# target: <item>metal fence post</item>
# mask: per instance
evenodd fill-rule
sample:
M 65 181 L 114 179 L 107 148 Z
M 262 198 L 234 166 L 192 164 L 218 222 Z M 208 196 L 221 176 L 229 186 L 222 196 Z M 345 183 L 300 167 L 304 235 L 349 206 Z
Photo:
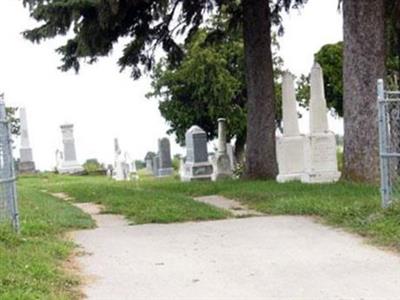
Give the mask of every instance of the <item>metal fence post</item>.
M 382 78 L 377 81 L 377 91 L 379 126 L 379 140 L 380 158 L 381 180 L 381 185 L 382 207 L 385 208 L 390 205 L 390 178 L 387 153 L 387 140 L 388 136 L 387 127 L 386 113 L 385 106 L 385 100 L 384 83 Z
M 19 229 L 19 217 L 17 201 L 16 183 L 16 179 L 14 167 L 14 162 L 12 154 L 12 144 L 10 127 L 7 120 L 5 104 L 3 100 L 3 95 L 0 95 L 0 220 L 2 215 L 7 219 L 11 219 L 13 227 L 18 233 Z

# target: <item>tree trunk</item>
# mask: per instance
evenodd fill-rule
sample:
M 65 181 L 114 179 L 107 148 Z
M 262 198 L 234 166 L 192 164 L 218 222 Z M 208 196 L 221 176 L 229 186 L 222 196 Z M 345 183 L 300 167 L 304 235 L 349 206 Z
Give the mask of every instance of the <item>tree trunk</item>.
M 343 81 L 344 91 L 343 99 L 344 111 L 344 128 L 345 132 L 344 147 L 344 175 L 346 179 L 357 181 L 374 182 L 379 181 L 379 154 L 376 85 L 377 79 L 385 77 L 385 50 L 384 27 L 384 0 L 343 0 L 344 53 Z
M 248 100 L 246 160 L 245 177 L 255 179 L 275 179 L 277 172 L 277 166 L 275 144 L 275 98 L 273 76 L 273 69 L 271 47 L 271 26 L 269 1 L 263 0 L 242 0 L 244 21 L 243 28 L 246 70 L 247 96 Z

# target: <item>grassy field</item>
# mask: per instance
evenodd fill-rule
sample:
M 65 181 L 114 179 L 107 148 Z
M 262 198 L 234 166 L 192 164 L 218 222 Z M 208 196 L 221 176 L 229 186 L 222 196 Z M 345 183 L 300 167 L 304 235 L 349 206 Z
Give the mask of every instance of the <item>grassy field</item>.
M 61 267 L 74 248 L 73 243 L 67 241 L 63 236 L 67 231 L 84 228 L 89 228 L 94 226 L 93 222 L 89 216 L 63 201 L 54 198 L 40 191 L 40 187 L 31 182 L 23 180 L 18 186 L 19 205 L 21 218 L 21 234 L 15 235 L 8 226 L 0 226 L 0 299 L 75 299 L 79 296 L 76 287 L 79 281 L 74 275 L 66 273 Z
M 159 180 L 146 176 L 142 176 L 140 182 L 116 182 L 104 177 L 88 177 L 57 176 L 49 174 L 35 177 L 19 178 L 19 204 L 21 212 L 22 232 L 18 237 L 5 227 L 0 227 L 0 299 L 76 299 L 78 295 L 76 289 L 79 279 L 61 269 L 62 264 L 72 252 L 74 245 L 62 238 L 67 231 L 82 228 L 89 228 L 95 225 L 89 217 L 66 202 L 50 196 L 47 192 L 64 192 L 82 202 L 90 201 L 103 204 L 108 212 L 122 214 L 135 223 L 162 223 L 229 218 L 229 213 L 194 201 L 191 197 L 217 194 L 238 200 L 252 208 L 267 214 L 278 215 L 306 215 L 315 216 L 325 223 L 343 228 L 366 237 L 374 243 L 400 251 L 400 205 L 396 205 L 387 210 L 380 209 L 380 197 L 377 187 L 342 182 L 331 184 L 305 185 L 297 182 L 282 184 L 270 181 L 238 181 L 182 183 L 173 178 Z

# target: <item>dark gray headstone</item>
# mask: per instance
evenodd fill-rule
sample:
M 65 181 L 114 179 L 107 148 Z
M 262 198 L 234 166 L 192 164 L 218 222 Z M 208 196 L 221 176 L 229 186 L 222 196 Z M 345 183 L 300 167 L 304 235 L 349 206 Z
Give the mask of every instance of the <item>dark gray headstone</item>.
M 170 168 L 172 167 L 171 152 L 170 147 L 170 143 L 168 138 L 161 138 L 158 143 L 160 160 L 160 169 L 165 169 Z

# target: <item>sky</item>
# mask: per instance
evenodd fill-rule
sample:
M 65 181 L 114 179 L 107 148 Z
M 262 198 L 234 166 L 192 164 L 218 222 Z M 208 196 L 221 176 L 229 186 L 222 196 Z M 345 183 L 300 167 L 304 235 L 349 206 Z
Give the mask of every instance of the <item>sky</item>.
M 21 0 L 0 0 L 0 93 L 4 92 L 6 105 L 11 106 L 25 107 L 27 112 L 29 136 L 37 169 L 52 170 L 55 164 L 55 151 L 62 148 L 60 125 L 67 122 L 75 124 L 74 132 L 78 159 L 81 163 L 90 158 L 96 158 L 103 163 L 112 163 L 114 156 L 113 138 L 118 138 L 121 149 L 128 152 L 133 159 L 143 159 L 147 151 L 156 151 L 158 138 L 166 136 L 168 125 L 158 112 L 158 103 L 156 99 L 148 99 L 144 96 L 150 91 L 150 79 L 146 76 L 134 82 L 129 75 L 129 70 L 121 73 L 116 63 L 123 46 L 123 42 L 117 45 L 112 54 L 93 65 L 83 65 L 78 75 L 71 71 L 66 73 L 59 71 L 60 57 L 54 50 L 63 43 L 64 38 L 58 38 L 44 42 L 38 45 L 23 39 L 21 32 L 35 25 L 27 9 L 23 7 Z M 337 8 L 337 0 L 309 0 L 306 6 L 299 11 L 291 11 L 290 15 L 284 15 L 283 22 L 285 33 L 279 40 L 280 46 L 280 54 L 284 61 L 284 66 L 297 76 L 310 71 L 313 61 L 313 55 L 325 44 L 342 40 L 342 17 Z M 338 133 L 343 134 L 343 121 L 329 117 L 330 128 Z M 184 153 L 184 149 L 175 143 L 174 136 L 170 136 L 172 153 Z M 308 132 L 308 116 L 304 113 L 300 123 L 301 132 Z M 16 144 L 15 157 L 19 156 L 17 139 Z

